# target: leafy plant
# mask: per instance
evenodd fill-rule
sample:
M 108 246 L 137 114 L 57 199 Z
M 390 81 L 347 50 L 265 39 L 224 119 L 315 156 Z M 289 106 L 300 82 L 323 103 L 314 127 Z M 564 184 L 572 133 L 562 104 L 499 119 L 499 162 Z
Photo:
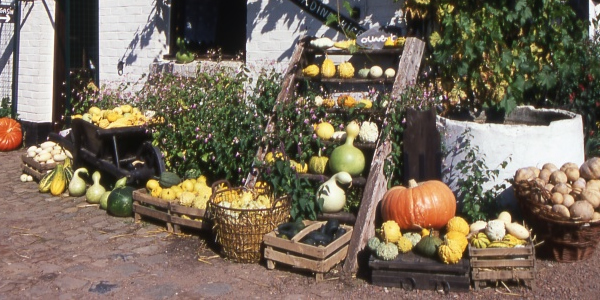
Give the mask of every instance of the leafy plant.
M 12 104 L 10 100 L 10 98 L 6 97 L 2 99 L 0 105 L 0 118 L 3 117 L 10 117 L 12 113 Z
M 261 180 L 267 182 L 273 187 L 274 193 L 276 198 L 287 195 L 290 199 L 291 203 L 291 212 L 290 210 L 291 219 L 296 221 L 306 219 L 315 220 L 322 209 L 322 201 L 319 205 L 315 196 L 316 190 L 312 184 L 305 178 L 301 178 L 291 165 L 289 159 L 284 160 L 277 160 L 269 165 L 263 165 L 261 173 Z
M 456 145 L 444 150 L 453 157 L 462 157 L 462 160 L 457 163 L 452 170 L 444 169 L 447 174 L 449 171 L 450 182 L 456 182 L 456 193 L 458 200 L 457 213 L 467 218 L 470 223 L 477 220 L 490 220 L 496 216 L 498 209 L 497 198 L 500 192 L 506 188 L 506 184 L 497 184 L 485 191 L 483 185 L 496 179 L 499 173 L 499 169 L 489 169 L 485 162 L 485 154 L 480 153 L 478 146 L 470 144 L 473 136 L 468 128 L 456 139 Z M 503 161 L 499 167 L 504 169 L 509 161 Z

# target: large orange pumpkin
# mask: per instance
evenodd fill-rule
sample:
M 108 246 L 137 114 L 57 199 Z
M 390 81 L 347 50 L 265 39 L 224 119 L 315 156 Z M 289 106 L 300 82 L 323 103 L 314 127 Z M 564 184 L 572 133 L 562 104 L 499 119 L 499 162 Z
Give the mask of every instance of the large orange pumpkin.
M 435 180 L 426 181 L 418 184 L 415 180 L 409 180 L 409 187 L 397 186 L 390 189 L 384 194 L 381 204 L 381 210 L 383 221 L 393 220 L 397 222 L 402 229 L 410 229 L 429 228 L 440 229 L 444 227 L 451 218 L 455 216 L 456 210 L 456 199 L 453 193 L 445 183 Z
M 22 139 L 22 133 L 20 124 L 15 120 L 11 118 L 5 117 L 0 119 L 0 151 L 9 151 L 13 150 L 17 148 L 21 145 Z

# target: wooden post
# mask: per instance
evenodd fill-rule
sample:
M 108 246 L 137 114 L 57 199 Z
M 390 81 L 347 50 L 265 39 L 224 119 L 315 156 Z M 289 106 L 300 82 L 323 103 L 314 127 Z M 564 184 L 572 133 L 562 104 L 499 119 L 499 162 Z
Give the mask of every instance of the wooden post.
M 384 194 L 387 190 L 387 180 L 383 173 L 383 169 L 386 157 L 391 153 L 391 143 L 388 139 L 379 143 L 374 155 L 357 217 L 349 247 L 348 252 L 343 268 L 344 273 L 348 274 L 357 272 L 359 265 L 359 253 L 364 249 L 368 239 L 374 231 L 378 205 Z M 407 38 L 400 62 L 392 91 L 392 99 L 398 101 L 400 95 L 407 85 L 415 82 L 418 74 L 425 45 L 423 41 L 416 38 Z M 361 259 L 361 262 L 369 263 L 366 259 Z
M 404 171 L 403 175 L 406 182 L 410 179 L 414 179 L 418 182 L 435 179 L 441 180 L 441 138 L 436 127 L 436 112 L 432 109 L 425 111 L 420 111 L 410 108 L 407 112 L 407 125 L 404 134 Z

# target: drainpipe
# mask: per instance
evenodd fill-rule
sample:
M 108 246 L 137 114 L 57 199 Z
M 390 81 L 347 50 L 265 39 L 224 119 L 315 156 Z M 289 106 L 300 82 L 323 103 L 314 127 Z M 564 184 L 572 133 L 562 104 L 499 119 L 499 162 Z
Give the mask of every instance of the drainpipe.
M 19 59 L 20 30 L 20 14 L 21 8 L 20 1 L 16 0 L 12 3 L 14 3 L 14 27 L 13 60 L 13 68 L 12 91 L 12 101 L 11 114 L 13 119 L 16 119 L 18 110 L 18 81 Z

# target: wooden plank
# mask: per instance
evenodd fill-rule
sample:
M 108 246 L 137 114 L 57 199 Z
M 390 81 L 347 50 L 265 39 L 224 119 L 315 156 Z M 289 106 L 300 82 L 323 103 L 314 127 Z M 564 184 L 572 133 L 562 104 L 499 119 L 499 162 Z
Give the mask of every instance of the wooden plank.
M 471 266 L 474 268 L 499 268 L 522 267 L 534 267 L 534 262 L 532 258 L 528 259 L 509 259 L 487 260 L 479 260 L 471 261 Z
M 443 274 L 467 274 L 470 270 L 469 259 L 464 258 L 456 264 L 444 264 L 436 260 L 418 255 L 412 252 L 409 252 L 405 254 L 399 254 L 394 260 L 388 261 L 384 261 L 371 256 L 369 260 L 369 267 L 373 270 L 388 270 L 412 272 Z
M 169 202 L 153 197 L 149 194 L 147 192 L 145 189 L 138 189 L 133 192 L 133 200 L 141 203 L 146 204 L 165 209 L 169 209 Z
M 494 280 L 492 281 L 500 280 L 528 280 L 535 279 L 535 275 L 533 270 L 512 270 L 490 271 L 483 271 L 475 270 L 472 274 L 472 280 Z
M 285 252 L 281 252 L 266 246 L 264 254 L 265 259 L 292 266 L 302 269 L 323 273 L 327 272 L 334 266 L 345 258 L 347 253 L 347 246 L 342 248 L 334 255 L 324 260 L 316 260 L 306 257 L 302 257 Z
M 138 203 L 134 203 L 133 208 L 134 212 L 140 215 L 153 218 L 159 220 L 170 222 L 170 217 L 168 213 L 166 212 L 162 212 L 155 209 L 144 206 Z
M 22 169 L 23 173 L 30 175 L 37 181 L 39 182 L 43 177 L 46 173 L 51 170 L 43 171 L 43 173 L 36 170 L 30 166 L 26 164 L 22 164 Z
M 377 207 L 383 195 L 387 190 L 387 180 L 383 174 L 383 170 L 386 158 L 391 152 L 391 142 L 387 140 L 385 141 L 380 141 L 375 151 L 361 202 L 348 252 L 348 255 L 344 263 L 343 272 L 347 274 L 356 273 L 359 266 L 358 258 L 359 252 L 363 251 L 368 240 L 374 232 Z M 400 95 L 409 83 L 416 81 L 420 66 L 425 45 L 424 41 L 411 37 L 406 41 L 392 90 L 391 98 L 397 101 L 400 97 Z
M 533 246 L 531 244 L 525 247 L 513 248 L 492 248 L 478 249 L 469 245 L 469 253 L 470 257 L 481 257 L 490 258 L 508 256 L 528 256 L 534 254 Z
M 371 277 L 371 280 L 374 285 L 381 286 L 402 288 L 409 291 L 414 289 L 423 290 L 432 290 L 448 292 L 465 292 L 470 290 L 471 281 L 468 274 L 455 275 L 412 272 L 408 272 L 385 270 L 373 270 Z

